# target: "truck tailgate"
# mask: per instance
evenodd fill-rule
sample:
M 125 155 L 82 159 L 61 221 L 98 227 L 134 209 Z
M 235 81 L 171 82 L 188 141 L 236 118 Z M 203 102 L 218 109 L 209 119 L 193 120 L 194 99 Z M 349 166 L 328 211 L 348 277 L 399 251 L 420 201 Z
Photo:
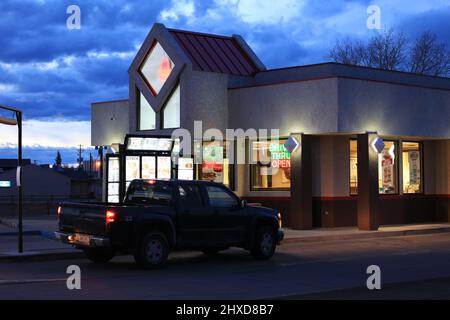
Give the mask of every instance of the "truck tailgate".
M 78 233 L 83 233 L 97 235 L 106 235 L 107 231 L 107 227 L 105 218 L 108 207 L 105 205 L 100 204 L 66 203 L 61 203 L 60 224 L 60 230 Z

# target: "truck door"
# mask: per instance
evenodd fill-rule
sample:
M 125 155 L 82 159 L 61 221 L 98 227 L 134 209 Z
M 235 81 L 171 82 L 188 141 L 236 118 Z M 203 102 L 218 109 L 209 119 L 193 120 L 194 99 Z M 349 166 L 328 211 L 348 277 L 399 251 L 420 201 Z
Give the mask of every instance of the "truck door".
M 248 227 L 248 216 L 245 209 L 240 207 L 240 199 L 230 191 L 224 187 L 215 185 L 206 185 L 206 191 L 213 216 L 214 241 L 220 244 L 228 246 L 233 245 L 238 245 L 246 240 Z
M 211 242 L 212 238 L 212 231 L 213 215 L 207 204 L 201 188 L 198 184 L 186 182 L 188 183 L 181 183 L 178 185 L 179 209 L 177 220 L 179 244 L 184 247 L 189 247 L 204 246 Z

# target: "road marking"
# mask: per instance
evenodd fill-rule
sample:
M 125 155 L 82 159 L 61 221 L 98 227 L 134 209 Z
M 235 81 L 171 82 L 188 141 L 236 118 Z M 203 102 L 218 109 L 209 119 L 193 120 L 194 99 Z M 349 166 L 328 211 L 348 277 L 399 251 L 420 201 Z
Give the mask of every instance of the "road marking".
M 27 279 L 7 280 L 0 280 L 0 285 L 23 284 L 41 283 L 48 282 L 54 282 L 65 281 L 68 279 L 64 278 L 58 278 L 56 279 Z

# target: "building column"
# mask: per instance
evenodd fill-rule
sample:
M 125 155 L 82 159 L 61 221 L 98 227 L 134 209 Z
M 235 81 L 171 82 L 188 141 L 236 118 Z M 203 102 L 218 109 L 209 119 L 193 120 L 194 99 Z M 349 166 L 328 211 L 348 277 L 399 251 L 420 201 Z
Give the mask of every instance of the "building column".
M 366 133 L 364 134 L 359 134 L 357 138 L 358 172 L 358 189 L 357 212 L 357 222 L 359 230 L 378 230 L 379 224 L 379 200 L 378 177 L 378 152 L 372 148 L 371 143 L 378 137 L 376 133 Z
M 289 216 L 290 227 L 294 229 L 312 229 L 312 166 L 311 143 L 312 137 L 301 133 L 291 134 L 291 136 L 299 142 L 299 146 L 295 151 L 291 153 L 291 177 L 290 200 L 290 218 Z

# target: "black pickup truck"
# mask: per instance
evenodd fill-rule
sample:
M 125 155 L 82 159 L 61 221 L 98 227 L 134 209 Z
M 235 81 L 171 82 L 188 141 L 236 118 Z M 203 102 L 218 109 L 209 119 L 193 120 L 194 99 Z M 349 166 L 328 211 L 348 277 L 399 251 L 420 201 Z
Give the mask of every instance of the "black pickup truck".
M 284 235 L 281 229 L 281 215 L 275 210 L 268 208 L 248 205 L 224 185 L 206 181 L 158 180 L 133 180 L 128 188 L 123 204 L 99 203 L 61 203 L 58 208 L 59 222 L 59 231 L 55 233 L 57 238 L 78 248 L 83 249 L 89 259 L 94 262 L 107 262 L 117 253 L 132 254 L 139 265 L 145 268 L 154 268 L 162 266 L 166 261 L 170 250 L 199 250 L 207 254 L 215 254 L 230 247 L 239 247 L 249 250 L 256 259 L 270 259 L 274 253 L 276 245 L 280 243 Z

